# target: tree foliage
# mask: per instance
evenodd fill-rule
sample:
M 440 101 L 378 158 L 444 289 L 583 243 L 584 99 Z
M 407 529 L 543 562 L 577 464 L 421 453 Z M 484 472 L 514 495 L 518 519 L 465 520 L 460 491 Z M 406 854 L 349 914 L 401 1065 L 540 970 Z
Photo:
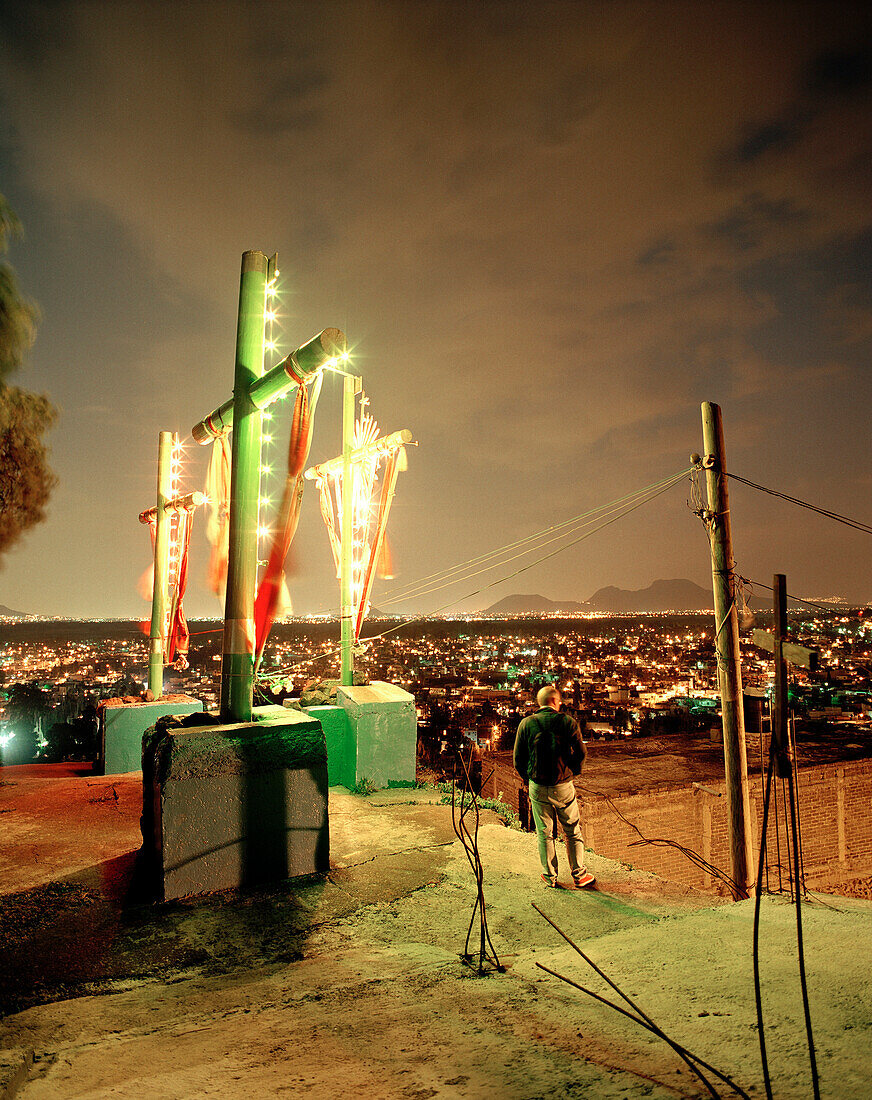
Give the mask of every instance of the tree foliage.
M 0 555 L 12 546 L 24 531 L 44 518 L 46 505 L 56 480 L 48 465 L 47 450 L 41 437 L 55 419 L 54 409 L 45 396 L 0 384 Z
M 10 687 L 5 706 L 5 724 L 11 728 L 17 728 L 26 732 L 33 732 L 39 725 L 41 721 L 47 718 L 51 711 L 50 693 L 42 690 L 35 682 L 16 683 Z
M 56 412 L 45 396 L 32 393 L 7 383 L 8 376 L 20 367 L 34 340 L 38 315 L 37 307 L 20 293 L 14 270 L 8 263 L 0 260 L 0 555 L 10 548 L 26 530 L 44 518 L 46 505 L 56 480 L 49 466 L 43 436 L 55 419 Z M 12 237 L 20 233 L 20 224 L 4 198 L 0 194 L 0 254 L 5 253 Z

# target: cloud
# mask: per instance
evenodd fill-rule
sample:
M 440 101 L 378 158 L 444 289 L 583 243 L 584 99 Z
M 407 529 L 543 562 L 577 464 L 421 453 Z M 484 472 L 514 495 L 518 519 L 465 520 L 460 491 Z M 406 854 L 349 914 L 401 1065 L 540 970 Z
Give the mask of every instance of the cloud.
M 66 326 L 71 370 L 125 368 L 113 378 L 124 414 L 160 391 L 127 460 L 139 470 L 152 468 L 151 428 L 177 419 L 183 430 L 229 394 L 239 257 L 244 248 L 278 249 L 284 280 L 285 342 L 293 346 L 328 324 L 345 328 L 358 352 L 378 419 L 388 428 L 408 424 L 423 443 L 413 459 L 411 513 L 444 496 L 459 517 L 481 512 L 481 483 L 493 501 L 535 501 L 542 479 L 573 478 L 586 462 L 603 473 L 597 489 L 612 491 L 620 456 L 645 447 L 669 468 L 698 444 L 698 404 L 703 398 L 735 403 L 735 423 L 754 441 L 762 403 L 772 437 L 791 438 L 791 415 L 775 397 L 783 392 L 831 421 L 839 399 L 862 382 L 870 328 L 868 281 L 872 131 L 861 15 L 823 16 L 824 6 L 770 5 L 698 4 L 279 3 L 26 5 L 7 28 L 0 85 L 4 116 L 16 132 L 18 169 L 61 227 L 93 236 L 94 248 L 67 295 L 81 304 L 81 319 Z M 49 316 L 77 269 L 71 249 L 56 248 L 57 269 L 42 303 Z M 406 534 L 424 561 L 444 551 L 440 540 L 410 525 Z M 87 363 L 97 345 L 105 363 Z M 459 539 L 480 537 L 475 523 Z M 324 428 L 324 450 L 337 444 Z
M 847 48 L 826 50 L 814 57 L 809 65 L 805 83 L 807 92 L 810 97 L 825 101 L 833 97 L 843 97 L 866 93 L 872 85 L 872 49 L 868 45 L 862 48 Z
M 744 166 L 755 162 L 770 152 L 779 152 L 789 150 L 797 144 L 801 136 L 803 119 L 799 117 L 784 117 L 746 126 L 743 136 L 730 153 L 730 157 L 737 166 Z
M 739 251 L 746 252 L 760 245 L 762 240 L 782 230 L 793 230 L 811 217 L 809 211 L 798 209 L 792 199 L 786 197 L 778 199 L 768 198 L 756 191 L 744 196 L 740 202 L 709 227 L 713 238 L 722 239 Z M 790 243 L 796 241 L 793 235 Z

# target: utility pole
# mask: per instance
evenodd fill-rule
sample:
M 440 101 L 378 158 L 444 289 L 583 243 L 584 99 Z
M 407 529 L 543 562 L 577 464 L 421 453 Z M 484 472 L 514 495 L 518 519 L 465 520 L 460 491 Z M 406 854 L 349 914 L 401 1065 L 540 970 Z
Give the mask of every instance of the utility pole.
M 819 650 L 787 642 L 787 608 L 786 575 L 775 573 L 773 581 L 774 604 L 774 633 L 759 629 L 753 631 L 754 644 L 774 655 L 774 687 L 771 724 L 772 754 L 775 758 L 777 773 L 780 778 L 790 778 L 792 774 L 791 748 L 788 733 L 788 719 L 789 711 L 787 677 L 787 666 L 791 664 L 815 672 L 820 668 Z
M 223 722 L 250 722 L 252 717 L 254 644 L 254 606 L 257 565 L 257 532 L 260 477 L 261 413 L 250 397 L 250 389 L 263 372 L 264 315 L 269 262 L 263 251 L 246 251 L 242 257 L 233 396 L 233 417 L 228 564 L 220 700 L 220 715 Z
M 736 886 L 735 897 L 748 897 L 752 871 L 750 812 L 737 609 L 735 603 L 735 578 L 723 432 L 720 406 L 704 401 L 701 405 L 707 492 L 706 521 L 710 536 L 715 617 L 715 649 L 721 700 L 731 865 L 731 876 Z
M 777 773 L 781 778 L 787 778 L 791 773 L 788 732 L 788 708 L 787 659 L 784 651 L 787 632 L 787 608 L 786 575 L 776 573 L 773 580 L 774 602 L 774 645 L 774 692 L 771 729 Z
M 163 692 L 163 657 L 165 645 L 167 585 L 167 553 L 170 518 L 166 510 L 172 491 L 171 461 L 173 436 L 170 431 L 160 431 L 159 438 L 153 579 L 153 591 L 149 649 L 148 676 L 148 687 L 155 700 L 161 700 Z

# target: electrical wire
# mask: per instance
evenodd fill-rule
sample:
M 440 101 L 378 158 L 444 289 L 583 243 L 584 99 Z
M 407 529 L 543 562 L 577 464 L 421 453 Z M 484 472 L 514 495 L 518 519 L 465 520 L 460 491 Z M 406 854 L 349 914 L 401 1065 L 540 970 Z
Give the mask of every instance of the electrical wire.
M 784 500 L 811 511 L 824 517 L 832 519 L 863 533 L 872 534 L 872 525 L 842 515 L 829 510 L 820 508 L 805 501 L 755 483 L 736 474 L 727 472 L 726 476 L 733 480 L 737 481 L 754 489 Z
M 566 941 L 580 956 L 633 1010 L 633 1017 L 672 1046 L 688 1067 L 705 1085 L 710 1094 L 717 1100 L 718 1094 L 706 1077 L 694 1064 L 691 1058 L 682 1051 L 678 1051 L 677 1047 L 643 1010 L 636 1005 L 634 1001 L 621 991 L 619 987 L 582 951 L 566 933 L 533 902 L 530 903 L 533 907 Z M 575 984 L 554 971 L 547 971 L 570 984 Z M 547 970 L 542 964 L 536 963 L 541 969 Z M 619 1010 L 618 1006 L 611 1005 Z
M 793 768 L 788 771 L 788 784 L 790 808 L 791 830 L 793 837 L 793 854 L 795 885 L 795 897 L 797 936 L 797 949 L 801 990 L 812 1081 L 814 1100 L 820 1100 L 820 1089 L 811 1019 L 805 968 L 801 909 L 799 855 L 797 829 L 796 795 L 793 777 Z
M 435 614 L 512 579 L 552 558 L 560 553 L 599 532 L 618 520 L 624 518 L 638 508 L 662 495 L 676 484 L 684 475 L 683 473 L 671 479 L 657 491 L 637 501 L 572 541 L 540 557 L 516 570 L 459 597 L 454 599 L 430 614 Z
M 767 1100 L 772 1100 L 772 1090 L 766 1048 L 759 966 L 759 926 L 763 868 L 766 850 L 766 841 L 772 777 L 774 770 L 775 743 L 773 738 L 770 742 L 770 755 L 763 809 L 754 914 L 752 948 L 755 998 L 759 1043 Z M 819 1100 L 820 1090 L 808 995 L 804 957 L 801 910 L 798 833 L 795 794 L 793 782 L 793 767 L 788 772 L 789 803 L 793 846 L 792 858 L 795 881 L 794 901 L 796 909 L 797 933 L 797 946 L 801 991 L 814 1097 Z
M 619 518 L 655 497 L 682 479 L 693 466 L 679 473 L 659 480 L 647 486 L 531 535 L 499 547 L 494 550 L 388 591 L 377 599 L 381 607 L 407 600 L 414 596 L 431 594 L 525 556 L 574 533 L 571 529 L 547 541 L 540 541 L 548 535 L 563 528 L 587 526 L 595 521 L 589 517 L 613 515 L 616 510 L 621 513 L 614 518 Z M 489 566 L 473 572 L 473 567 L 496 558 L 528 543 L 532 545 L 522 553 L 495 561 Z M 433 615 L 485 589 L 480 589 L 428 613 Z M 554 552 L 556 553 L 583 540 L 585 535 Z M 587 534 L 593 534 L 608 524 L 601 524 Z M 547 560 L 547 556 L 537 560 L 534 565 Z M 621 506 L 630 503 L 630 507 L 620 511 Z M 513 572 L 506 580 L 518 575 Z M 321 610 L 329 611 L 325 605 Z
M 632 844 L 644 843 L 651 845 L 668 846 L 676 849 L 700 869 L 723 881 L 734 895 L 739 893 L 737 884 L 728 874 L 706 860 L 697 853 L 675 841 L 662 838 L 650 838 L 645 836 L 637 825 L 623 814 L 611 798 L 600 791 L 578 784 L 578 789 L 585 793 L 590 794 L 605 801 L 614 814 L 638 834 L 641 840 Z
M 793 778 L 796 788 L 797 831 L 799 862 L 799 880 L 797 884 L 797 889 L 801 887 L 804 899 L 808 897 L 805 879 L 802 834 L 802 823 L 799 798 L 799 783 L 798 762 L 796 748 L 796 740 L 795 719 L 792 715 L 789 720 L 788 733 L 792 765 Z
M 845 608 L 825 605 L 811 601 L 805 600 L 789 593 L 786 593 L 788 600 L 833 615 L 843 615 L 845 612 Z M 774 591 L 772 586 L 759 581 L 744 577 L 737 577 L 738 580 L 751 585 L 763 588 L 770 592 Z
M 718 642 L 721 632 L 730 621 L 731 614 L 736 605 L 736 595 L 734 594 L 728 606 L 723 619 L 717 629 L 713 640 L 716 660 L 720 671 L 726 671 L 728 667 L 727 662 L 723 661 L 718 650 Z
M 257 675 L 257 684 L 267 683 L 271 680 L 277 679 L 288 674 L 295 669 L 314 662 L 334 656 L 342 652 L 342 646 L 339 646 L 318 654 L 311 657 L 304 658 L 289 665 L 283 666 L 279 669 L 274 670 L 268 675 Z
M 463 783 L 458 804 L 456 799 L 457 781 L 452 781 L 452 823 L 455 833 L 462 844 L 476 881 L 477 895 L 467 932 L 464 950 L 460 957 L 469 966 L 473 966 L 473 959 L 469 947 L 476 916 L 479 915 L 480 931 L 480 943 L 478 963 L 478 974 L 484 974 L 489 964 L 498 972 L 503 973 L 506 968 L 500 961 L 489 935 L 484 888 L 484 872 L 478 845 L 478 837 L 480 822 L 480 812 L 479 799 L 474 788 L 469 768 L 460 750 L 455 750 L 463 771 Z M 465 819 L 471 810 L 474 810 L 474 829 L 471 833 Z M 470 748 L 470 766 L 472 761 L 472 748 Z
M 626 1017 L 665 1041 L 682 1059 L 688 1067 L 704 1084 L 712 1096 L 718 1100 L 719 1094 L 697 1067 L 696 1063 L 728 1081 L 732 1085 L 728 1078 L 702 1060 L 695 1057 L 684 1047 L 673 1040 L 657 1026 L 650 1023 L 645 1019 L 625 1009 L 616 1003 L 537 961 L 536 967 L 555 977 Z M 743 1090 L 733 1085 L 739 1095 L 748 1096 Z
M 663 487 L 630 505 L 618 514 L 613 516 L 585 534 L 512 572 L 448 602 L 435 610 L 428 613 L 431 617 L 453 606 L 518 576 L 602 530 L 606 527 L 630 514 L 638 508 L 662 495 L 680 481 L 687 474 L 686 470 L 671 478 L 657 484 Z M 417 620 L 418 616 L 408 618 L 378 634 L 360 640 L 361 645 L 368 646 L 377 641 L 408 626 Z M 270 675 L 278 677 L 302 664 L 306 664 L 341 651 L 341 647 L 313 657 L 275 671 Z
M 604 517 L 619 513 L 617 518 L 671 487 L 686 476 L 689 468 L 634 492 L 531 535 L 459 564 L 402 586 L 378 600 L 381 607 L 403 601 L 415 596 L 428 595 L 519 559 L 573 534 L 575 529 L 593 524 L 597 516 Z M 487 565 L 482 564 L 530 543 L 527 549 Z M 555 553 L 577 543 L 578 539 L 559 548 Z M 555 531 L 563 532 L 551 538 L 545 538 Z M 481 569 L 472 570 L 476 565 L 483 565 Z M 631 508 L 622 510 L 628 503 Z
M 595 972 L 627 1003 L 633 1011 L 629 1013 L 618 1005 L 539 963 L 535 964 L 541 969 L 586 993 L 638 1023 L 662 1039 L 679 1055 L 689 1068 L 705 1085 L 712 1097 L 718 1097 L 718 1093 L 698 1067 L 701 1066 L 730 1086 L 737 1094 L 749 1100 L 749 1095 L 728 1076 L 694 1055 L 681 1045 L 673 1040 L 626 994 L 617 985 L 566 933 L 533 902 L 530 903 L 533 907 Z
M 800 869 L 801 856 L 797 807 L 797 792 L 794 782 L 796 756 L 795 751 L 787 769 L 790 830 L 788 841 L 792 838 L 792 854 L 788 843 L 788 858 L 794 883 L 794 901 L 796 909 L 797 937 L 797 951 L 807 1044 L 809 1054 L 814 1100 L 820 1100 L 820 1090 L 808 995 L 804 957 L 800 886 L 804 890 Z M 752 948 L 755 999 L 758 1027 L 758 1035 L 767 1100 L 773 1099 L 766 1049 L 759 967 L 759 926 L 763 868 L 766 850 L 768 819 L 772 778 L 776 762 L 776 740 L 773 729 L 770 735 L 769 762 L 763 808 L 757 875 Z
M 773 1099 L 766 1047 L 759 965 L 759 927 L 763 869 L 765 860 L 772 775 L 774 770 L 774 738 L 770 736 L 770 752 L 763 806 L 753 925 L 752 950 L 754 987 L 760 1055 L 767 1100 Z
M 594 534 L 598 533 L 618 520 L 624 518 L 638 508 L 662 495 L 676 484 L 684 475 L 682 474 L 668 482 L 664 487 L 628 507 L 579 537 L 505 576 L 461 598 L 466 599 L 490 588 L 514 578 L 584 540 Z

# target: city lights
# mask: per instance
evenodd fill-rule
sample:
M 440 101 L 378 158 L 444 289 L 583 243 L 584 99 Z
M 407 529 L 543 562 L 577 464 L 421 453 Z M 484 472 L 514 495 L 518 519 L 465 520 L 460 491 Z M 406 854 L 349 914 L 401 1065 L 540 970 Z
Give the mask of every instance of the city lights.
M 590 617 L 584 620 L 512 618 L 497 620 L 473 616 L 429 620 L 369 643 L 355 661 L 362 676 L 395 683 L 414 693 L 422 722 L 478 729 L 480 743 L 489 740 L 494 750 L 511 742 L 519 717 L 529 705 L 537 684 L 552 678 L 561 686 L 566 704 L 585 713 L 591 738 L 617 738 L 691 726 L 707 731 L 718 718 L 717 673 L 709 614 L 658 615 L 616 618 Z M 130 679 L 140 682 L 147 659 L 147 639 L 123 624 L 84 628 L 70 623 L 70 640 L 40 640 L 34 627 L 7 619 L 2 658 L 6 689 L 16 682 L 37 684 L 48 693 L 51 707 L 60 707 L 69 690 L 93 693 L 94 698 L 112 696 Z M 799 717 L 805 721 L 836 723 L 850 740 L 872 735 L 872 691 L 865 671 L 872 660 L 872 637 L 857 616 L 817 616 L 796 621 L 796 635 L 809 643 L 825 639 L 831 654 L 827 676 L 798 671 L 790 692 Z M 309 679 L 336 675 L 335 621 L 324 615 L 276 626 L 268 649 L 269 660 L 299 687 Z M 167 689 L 193 695 L 209 707 L 217 704 L 221 636 L 196 629 L 194 640 L 197 653 L 189 670 L 168 670 Z M 771 681 L 771 657 L 744 641 L 743 678 L 750 689 L 768 692 Z M 0 713 L 0 735 L 14 734 Z

